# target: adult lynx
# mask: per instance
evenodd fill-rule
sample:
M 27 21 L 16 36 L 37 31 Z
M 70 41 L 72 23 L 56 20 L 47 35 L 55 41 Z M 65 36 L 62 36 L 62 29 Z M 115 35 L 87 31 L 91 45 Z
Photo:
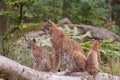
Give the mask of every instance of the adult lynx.
M 71 39 L 65 35 L 62 31 L 58 29 L 56 25 L 51 21 L 49 20 L 45 22 L 43 27 L 43 31 L 47 33 L 48 33 L 49 37 L 50 35 L 52 45 L 54 49 L 55 53 L 55 58 L 54 62 L 55 61 L 53 69 L 54 71 L 52 72 L 56 72 L 57 71 L 59 66 L 59 61 L 61 55 L 63 60 L 64 59 L 65 62 L 66 60 L 67 66 L 67 73 L 77 72 L 81 71 L 85 71 L 86 62 L 86 58 L 84 54 L 84 52 L 82 48 L 78 42 L 72 39 Z

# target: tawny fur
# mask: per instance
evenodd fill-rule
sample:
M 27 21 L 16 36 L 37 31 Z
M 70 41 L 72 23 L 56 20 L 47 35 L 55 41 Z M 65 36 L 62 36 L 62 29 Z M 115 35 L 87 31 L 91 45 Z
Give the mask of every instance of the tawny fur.
M 78 42 L 72 39 L 71 39 L 65 35 L 62 31 L 58 29 L 56 25 L 55 26 L 54 22 L 50 21 L 46 21 L 48 22 L 45 22 L 43 30 L 44 31 L 48 33 L 51 39 L 52 45 L 54 49 L 55 53 L 55 60 L 53 68 L 53 69 L 55 73 L 58 69 L 60 62 L 59 64 L 60 60 L 59 61 L 61 55 L 63 60 L 64 59 L 65 62 L 66 60 L 67 66 L 67 71 L 72 73 L 73 72 L 85 71 L 86 62 L 86 58 L 84 54 L 84 52 L 82 48 Z
M 33 68 L 36 70 L 43 71 L 47 72 L 51 70 L 51 58 L 48 52 L 43 50 L 41 50 L 43 49 L 39 47 L 34 40 L 28 40 L 27 45 L 27 46 L 31 51 L 32 57 L 34 61 Z
M 91 75 L 95 76 L 100 70 L 100 60 L 101 62 L 100 55 L 100 48 L 101 42 L 97 39 L 93 40 L 93 41 L 90 51 L 88 52 L 86 66 L 87 66 L 87 70 Z

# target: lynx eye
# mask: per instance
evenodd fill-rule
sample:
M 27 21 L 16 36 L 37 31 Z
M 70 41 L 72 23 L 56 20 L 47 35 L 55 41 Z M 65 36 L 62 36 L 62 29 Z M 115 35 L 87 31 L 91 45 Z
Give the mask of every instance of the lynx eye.
M 101 38 L 99 41 L 102 42 Z

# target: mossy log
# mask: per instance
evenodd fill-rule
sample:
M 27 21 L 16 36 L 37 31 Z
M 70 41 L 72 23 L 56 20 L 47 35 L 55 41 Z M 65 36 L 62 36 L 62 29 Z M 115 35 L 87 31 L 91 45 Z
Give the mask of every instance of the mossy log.
M 77 72 L 70 75 L 72 76 L 65 76 L 64 73 L 66 72 L 51 73 L 53 72 L 42 72 L 36 71 L 30 68 L 20 64 L 14 61 L 3 56 L 0 56 L 0 77 L 5 78 L 9 76 L 16 78 L 19 78 L 19 80 L 94 80 L 94 77 L 90 75 L 86 72 Z M 102 73 L 98 73 L 95 78 L 95 80 L 120 80 L 120 77 L 111 75 L 112 74 Z M 14 79 L 10 78 L 12 79 L 7 79 L 10 80 L 16 80 Z M 3 73 L 5 73 L 8 75 L 3 75 Z

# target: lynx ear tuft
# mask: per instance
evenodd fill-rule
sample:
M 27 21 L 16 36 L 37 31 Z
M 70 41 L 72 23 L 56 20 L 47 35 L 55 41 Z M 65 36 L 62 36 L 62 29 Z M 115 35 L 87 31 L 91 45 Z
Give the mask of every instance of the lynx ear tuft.
M 92 42 L 95 40 L 99 40 L 97 41 L 101 42 L 104 40 L 102 38 L 94 37 L 92 38 Z
M 50 23 L 52 21 L 49 19 L 43 21 L 46 22 Z
M 34 39 L 33 37 L 33 42 L 37 43 L 36 42 L 35 37 Z
M 52 22 L 50 21 L 52 20 L 48 19 L 48 23 Z

